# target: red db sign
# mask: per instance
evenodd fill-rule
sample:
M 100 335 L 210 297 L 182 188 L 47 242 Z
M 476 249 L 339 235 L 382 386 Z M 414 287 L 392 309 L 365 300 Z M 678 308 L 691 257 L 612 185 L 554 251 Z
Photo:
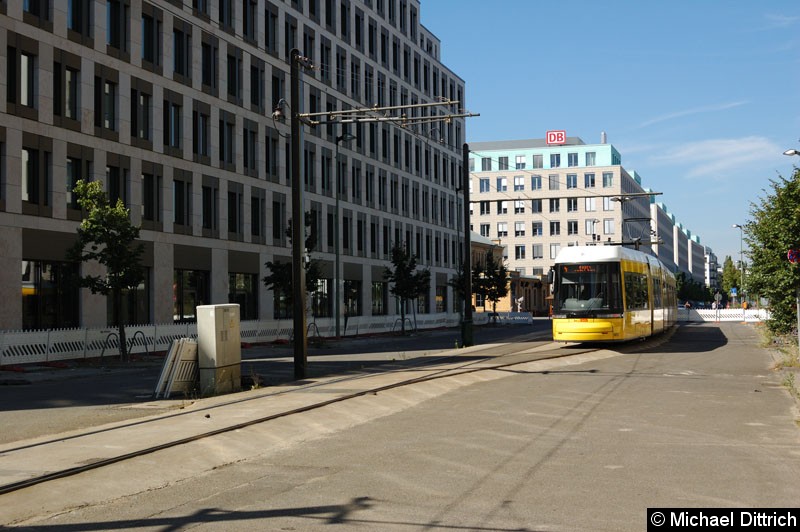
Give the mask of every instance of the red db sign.
M 546 131 L 546 145 L 557 145 L 566 143 L 566 132 L 563 130 L 556 130 L 552 131 Z

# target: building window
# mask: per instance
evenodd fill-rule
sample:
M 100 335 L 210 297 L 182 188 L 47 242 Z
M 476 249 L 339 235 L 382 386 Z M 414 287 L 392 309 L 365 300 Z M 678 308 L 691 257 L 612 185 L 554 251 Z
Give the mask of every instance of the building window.
M 558 175 L 549 175 L 548 182 L 549 180 L 549 190 L 557 190 L 560 188 L 559 177 Z
M 557 244 L 550 244 L 550 259 L 555 259 L 557 256 L 560 250 L 560 244 L 556 243 Z
M 169 147 L 179 151 L 181 147 L 181 141 L 182 107 L 178 102 L 165 99 L 163 110 L 164 117 L 163 124 L 164 144 L 165 148 Z
M 201 68 L 202 90 L 208 94 L 216 96 L 218 89 L 218 74 L 219 46 L 217 38 L 203 32 L 201 47 Z
M 219 124 L 219 142 L 218 146 L 220 167 L 233 171 L 235 171 L 235 117 L 229 113 L 221 110 Z
M 542 199 L 534 199 L 532 200 L 531 201 L 531 212 L 534 213 L 541 213 L 542 211 Z
M 479 181 L 479 192 L 482 193 L 486 193 L 490 192 L 490 180 L 487 178 L 480 178 Z
M 484 156 L 481 160 L 482 167 L 482 171 L 491 171 L 491 158 L 485 157 Z
M 514 191 L 523 191 L 524 189 L 524 176 L 515 176 L 514 179 Z
M 202 195 L 202 206 L 201 221 L 204 236 L 212 237 L 218 235 L 218 219 L 219 189 L 218 179 L 207 176 L 203 176 Z
M 386 315 L 387 311 L 388 293 L 387 287 L 388 283 L 381 281 L 372 281 L 372 288 L 371 300 L 372 306 L 372 316 L 382 315 Z
M 541 222 L 532 222 L 532 236 L 537 237 L 537 236 L 541 237 L 543 234 L 543 223 Z
M 614 219 L 612 218 L 607 218 L 603 220 L 603 230 L 604 234 L 611 235 L 609 234 L 614 234 Z
M 524 205 L 524 200 L 515 200 L 514 205 L 514 214 L 524 214 L 525 210 Z
M 516 223 L 515 221 L 515 236 L 517 237 L 521 237 L 525 236 L 525 222 L 521 221 L 517 221 Z
M 578 210 L 578 198 L 566 198 L 567 204 L 567 212 L 577 212 Z
M 592 197 L 590 198 L 585 198 L 585 211 L 588 212 L 592 212 L 596 211 L 596 198 Z
M 129 0 L 107 0 L 106 27 L 106 42 L 109 48 L 115 49 L 117 53 L 111 54 L 123 58 L 127 55 L 129 49 L 129 38 L 130 4 Z
M 585 181 L 585 188 L 594 188 L 596 184 L 595 179 L 595 174 L 593 173 L 587 173 L 584 175 Z
M 229 190 L 227 194 L 228 202 L 228 235 L 230 239 L 241 240 L 243 236 L 243 215 L 242 211 L 243 203 L 243 195 L 241 189 L 241 184 L 229 182 Z
M 515 245 L 515 259 L 518 260 L 524 260 L 526 257 L 526 247 L 523 245 Z
M 143 168 L 143 172 L 141 176 L 142 184 L 142 222 L 143 228 L 152 229 L 156 229 L 160 228 L 162 206 L 163 202 L 162 197 L 163 178 L 161 174 L 161 166 L 147 163 L 148 168 Z
M 242 51 L 234 46 L 228 44 L 227 67 L 227 88 L 228 100 L 234 103 L 241 103 L 242 87 Z
M 267 1 L 265 8 L 265 24 L 264 28 L 265 34 L 265 45 L 268 52 L 276 56 L 278 52 L 278 8 Z
M 604 197 L 603 200 L 603 210 L 606 211 L 613 211 L 614 209 L 614 205 L 613 198 L 608 197 Z
M 191 228 L 192 206 L 192 192 L 191 173 L 187 176 L 182 171 L 174 170 L 175 174 L 173 181 L 173 206 L 173 221 L 175 225 L 184 226 Z
M 560 234 L 560 222 L 558 221 L 551 221 L 550 224 L 550 230 L 549 235 L 552 236 L 559 236 Z
M 526 165 L 525 156 L 523 155 L 516 155 L 515 169 L 519 170 L 521 169 L 525 169 Z
M 502 171 L 504 170 L 508 170 L 508 164 L 509 166 L 508 158 L 507 156 L 503 156 L 498 158 L 498 170 Z
M 152 95 L 144 90 L 137 88 L 131 88 L 131 137 L 148 142 L 152 141 L 151 127 L 152 119 Z M 132 79 L 132 85 L 136 85 L 136 80 Z
M 549 212 L 552 213 L 556 213 L 560 211 L 560 199 L 558 198 L 553 198 L 549 199 Z
M 574 167 L 578 166 L 578 153 L 568 153 L 568 167 Z
M 37 91 L 38 87 L 37 66 L 37 56 L 32 52 L 8 46 L 7 51 L 7 102 L 32 110 L 37 108 Z M 18 37 L 19 41 L 25 40 Z
M 596 152 L 586 152 L 585 157 L 585 166 L 595 166 L 596 164 Z
M 173 292 L 173 318 L 175 322 L 189 322 L 196 321 L 196 307 L 200 305 L 204 305 L 210 302 L 210 272 L 202 270 L 193 270 L 177 269 L 174 271 Z
M 540 175 L 533 175 L 531 178 L 531 189 L 534 190 L 540 190 L 542 187 L 542 179 Z
M 240 320 L 254 320 L 258 319 L 258 289 L 259 287 L 257 274 L 247 273 L 229 273 L 229 284 L 228 303 L 239 304 Z
M 550 155 L 550 167 L 552 168 L 556 168 L 560 167 L 561 163 L 560 162 L 560 155 L 559 153 L 555 153 Z
M 490 234 L 490 224 L 486 223 L 482 223 L 481 225 L 480 223 L 480 232 L 481 236 L 489 238 Z
M 611 172 L 603 172 L 602 175 L 602 186 L 605 188 L 613 187 L 614 180 L 613 177 L 613 173 Z
M 29 138 L 24 134 L 21 155 L 21 197 L 23 204 L 23 214 L 27 214 L 43 216 L 49 216 L 51 212 L 52 162 L 52 148 L 49 139 L 33 136 Z
M 543 155 L 541 154 L 534 154 L 532 158 L 532 167 L 535 169 L 539 169 L 543 168 Z
M 567 234 L 571 236 L 574 235 L 578 235 L 578 221 L 576 220 L 568 220 L 567 223 Z
M 78 275 L 78 264 L 62 262 L 30 260 L 22 260 L 21 268 L 22 274 L 21 290 L 22 296 L 22 326 L 24 330 L 39 330 L 61 328 L 74 328 L 79 326 L 79 286 L 69 281 Z
M 498 177 L 496 180 L 497 188 L 497 192 L 506 192 L 507 190 L 507 178 L 505 177 Z
M 210 107 L 201 106 L 199 102 L 195 101 L 195 108 L 193 111 L 192 123 L 193 131 L 193 152 L 195 156 L 195 160 L 206 164 L 210 164 Z
M 498 222 L 497 225 L 497 237 L 504 237 L 508 236 L 508 226 L 507 222 Z
M 577 188 L 577 174 L 567 174 L 566 177 L 566 188 L 568 189 L 572 189 Z
M 346 316 L 361 316 L 363 313 L 362 298 L 362 282 L 359 280 L 349 280 L 345 279 L 343 283 L 344 311 Z
M 109 164 L 106 168 L 106 182 L 108 194 L 108 198 L 111 205 L 116 205 L 118 201 L 122 201 L 127 209 L 131 205 L 129 200 L 130 196 L 129 170 L 123 167 Z M 120 158 L 114 153 L 116 159 Z
M 159 9 L 153 7 L 143 2 L 142 7 L 142 47 L 141 51 L 143 66 L 150 70 L 159 71 L 162 64 L 162 50 L 163 12 Z
M 253 177 L 258 177 L 258 163 L 257 159 L 258 137 L 258 123 L 246 120 L 242 132 L 243 151 L 242 152 L 242 161 L 245 173 Z M 313 171 L 313 163 L 306 165 L 306 172 Z
M 173 72 L 177 81 L 189 84 L 191 79 L 192 58 L 191 39 L 191 27 L 186 23 L 177 20 L 173 29 Z
M 506 201 L 498 201 L 497 204 L 497 214 L 507 214 L 508 212 L 508 202 Z
M 58 50 L 54 50 L 55 60 L 53 67 L 53 105 L 54 123 L 63 127 L 69 127 L 76 130 L 80 128 L 79 116 L 80 100 L 80 57 Z M 60 118 L 69 119 L 69 122 L 60 121 Z
M 533 244 L 532 247 L 532 259 L 542 259 L 543 257 L 543 244 Z

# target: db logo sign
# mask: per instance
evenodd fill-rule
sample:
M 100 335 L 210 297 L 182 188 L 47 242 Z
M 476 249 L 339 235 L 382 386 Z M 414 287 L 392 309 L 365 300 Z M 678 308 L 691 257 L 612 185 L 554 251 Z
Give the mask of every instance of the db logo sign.
M 566 143 L 566 132 L 563 130 L 556 130 L 552 131 L 546 131 L 546 145 L 557 145 Z

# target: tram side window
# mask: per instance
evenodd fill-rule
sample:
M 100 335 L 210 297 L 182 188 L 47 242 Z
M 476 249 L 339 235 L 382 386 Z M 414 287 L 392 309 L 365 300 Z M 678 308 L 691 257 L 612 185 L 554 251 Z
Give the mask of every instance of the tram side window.
M 653 304 L 654 308 L 658 309 L 663 307 L 662 292 L 662 279 L 655 277 L 653 279 Z
M 648 293 L 647 278 L 645 274 L 630 272 L 624 272 L 624 279 L 626 298 L 626 310 L 639 310 L 648 308 Z

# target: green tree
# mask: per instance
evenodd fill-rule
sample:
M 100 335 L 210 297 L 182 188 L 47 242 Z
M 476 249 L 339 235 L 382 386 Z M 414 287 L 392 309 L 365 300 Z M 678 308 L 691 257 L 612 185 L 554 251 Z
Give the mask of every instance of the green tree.
M 400 300 L 401 324 L 401 332 L 405 335 L 405 314 L 407 301 L 416 299 L 430 289 L 430 269 L 417 270 L 417 257 L 408 251 L 402 243 L 396 243 L 391 249 L 391 262 L 394 268 L 384 267 L 384 280 L 394 283 L 389 292 Z
M 497 262 L 493 253 L 489 252 L 487 255 L 484 273 L 485 283 L 486 297 L 492 304 L 492 311 L 496 313 L 496 306 L 497 302 L 508 294 L 508 284 L 509 278 L 506 266 L 501 262 Z
M 67 259 L 74 262 L 85 262 L 94 261 L 105 267 L 105 275 L 84 275 L 77 278 L 79 286 L 87 288 L 93 293 L 112 297 L 113 311 L 113 320 L 118 327 L 119 337 L 119 351 L 122 360 L 128 361 L 127 343 L 122 309 L 123 297 L 128 291 L 137 287 L 144 279 L 144 269 L 141 263 L 142 244 L 135 244 L 141 229 L 131 223 L 128 210 L 119 198 L 115 205 L 111 205 L 100 181 L 88 181 L 79 180 L 74 189 L 78 203 L 84 211 L 86 216 L 81 222 L 77 230 L 77 241 L 67 250 Z
M 280 302 L 279 306 L 290 316 L 293 308 L 293 271 L 292 262 L 268 261 L 264 264 L 269 272 L 262 280 L 266 288 L 273 291 L 275 299 Z M 317 293 L 319 281 L 322 277 L 320 262 L 314 259 L 310 259 L 304 262 L 306 293 L 311 294 Z M 317 239 L 316 226 L 310 213 L 305 213 L 306 238 L 305 243 L 305 248 L 308 253 L 316 248 Z M 292 220 L 290 219 L 285 233 L 289 239 L 290 244 L 292 241 Z
M 725 294 L 730 294 L 732 288 L 737 288 L 737 292 L 741 293 L 741 270 L 737 268 L 730 256 L 727 256 L 723 262 L 723 267 L 721 283 L 721 288 Z
M 766 325 L 774 333 L 788 333 L 796 322 L 795 295 L 800 286 L 800 270 L 796 264 L 791 264 L 787 258 L 787 251 L 800 249 L 800 170 L 796 167 L 791 178 L 770 181 L 771 188 L 760 201 L 751 204 L 751 212 L 752 220 L 746 223 L 743 231 L 751 264 L 748 273 L 746 282 L 749 292 L 768 298 L 770 304 L 771 316 Z

